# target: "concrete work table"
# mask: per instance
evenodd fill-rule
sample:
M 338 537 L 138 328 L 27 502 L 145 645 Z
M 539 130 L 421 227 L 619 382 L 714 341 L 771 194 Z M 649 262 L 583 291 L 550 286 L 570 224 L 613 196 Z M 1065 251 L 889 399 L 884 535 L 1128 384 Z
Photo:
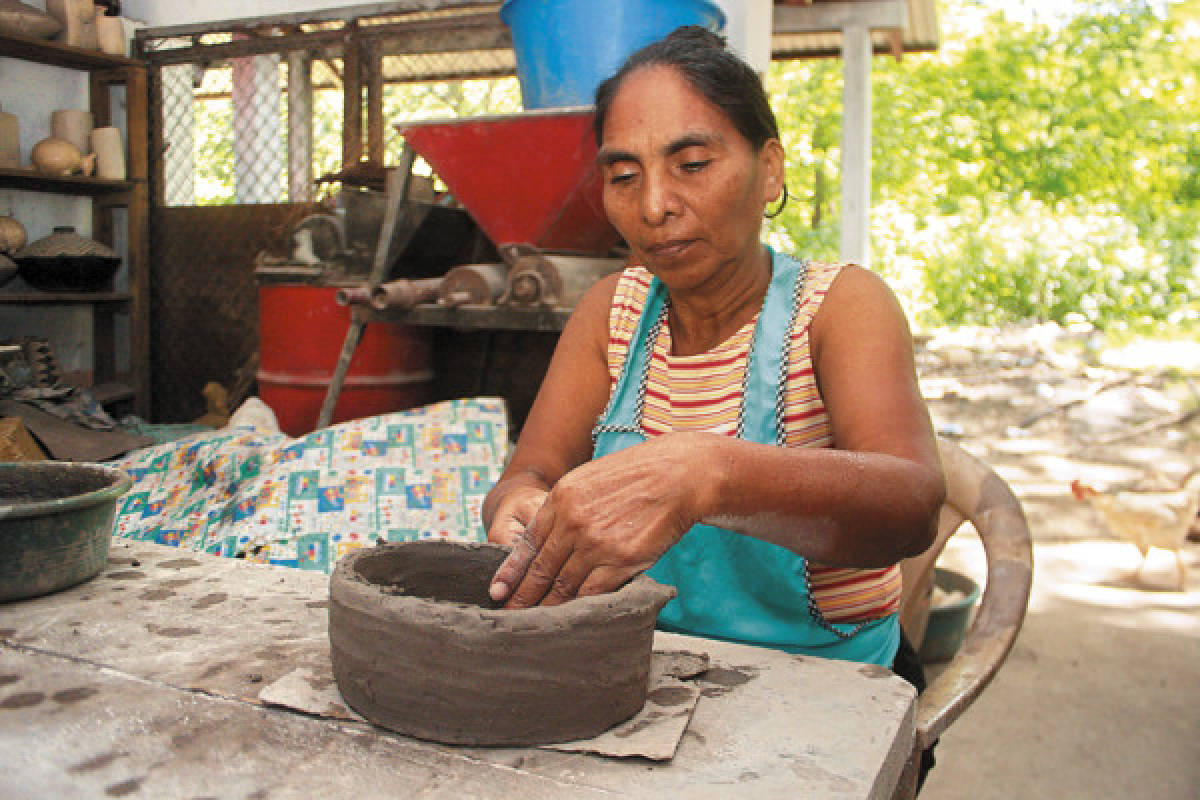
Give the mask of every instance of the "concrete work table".
M 327 575 L 190 553 L 163 546 L 117 540 L 102 575 L 77 587 L 43 597 L 0 606 L 0 797 L 306 798 L 441 797 L 455 798 L 754 797 L 889 798 L 913 743 L 914 692 L 907 683 L 882 669 L 688 637 L 657 633 L 655 648 L 708 653 L 711 670 L 697 680 L 705 687 L 672 761 L 660 762 L 531 748 L 463 748 L 416 741 L 337 713 L 310 715 L 262 701 L 261 689 L 302 668 L 313 688 L 332 685 L 327 628 Z

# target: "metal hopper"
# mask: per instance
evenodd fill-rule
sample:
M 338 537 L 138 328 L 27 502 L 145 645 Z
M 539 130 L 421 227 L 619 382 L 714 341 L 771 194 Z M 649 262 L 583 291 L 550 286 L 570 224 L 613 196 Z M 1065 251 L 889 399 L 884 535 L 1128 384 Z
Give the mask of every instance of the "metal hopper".
M 591 130 L 593 111 L 590 107 L 525 112 L 520 114 L 405 123 L 396 126 L 413 150 L 423 157 L 496 246 L 522 244 L 545 250 L 606 254 L 620 239 L 603 212 L 600 176 L 594 164 L 596 146 Z

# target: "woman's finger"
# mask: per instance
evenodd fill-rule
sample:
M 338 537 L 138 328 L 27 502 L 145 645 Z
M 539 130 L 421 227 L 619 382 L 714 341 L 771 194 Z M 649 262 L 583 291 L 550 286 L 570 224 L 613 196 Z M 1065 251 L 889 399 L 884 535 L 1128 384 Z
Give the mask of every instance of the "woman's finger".
M 494 602 L 502 602 L 508 599 L 514 588 L 521 582 L 537 554 L 537 548 L 526 527 L 513 531 L 510 541 L 511 551 L 494 575 L 488 593 Z
M 592 572 L 593 565 L 585 561 L 577 550 L 571 554 L 554 579 L 549 590 L 541 601 L 542 605 L 550 606 L 562 604 L 579 596 L 579 590 Z
M 531 526 L 528 532 L 535 542 L 540 540 L 541 544 L 519 583 L 509 584 L 514 587 L 505 607 L 512 609 L 528 608 L 539 604 L 550 589 L 554 581 L 571 554 L 572 546 L 570 542 L 564 542 L 561 538 L 542 531 L 552 531 L 552 519 L 547 516 L 539 515 Z
M 602 594 L 616 590 L 645 569 L 641 567 L 627 567 L 601 566 L 591 571 L 578 588 L 577 596 L 582 597 Z

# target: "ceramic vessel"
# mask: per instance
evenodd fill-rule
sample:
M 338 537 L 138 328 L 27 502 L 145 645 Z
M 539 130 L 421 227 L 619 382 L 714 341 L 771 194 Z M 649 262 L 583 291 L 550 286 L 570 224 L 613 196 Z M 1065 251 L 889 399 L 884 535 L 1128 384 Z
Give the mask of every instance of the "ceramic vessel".
M 46 11 L 64 26 L 57 37 L 58 41 L 76 47 L 95 50 L 99 48 L 96 24 L 97 11 L 93 0 L 46 0 Z
M 59 109 L 51 112 L 51 136 L 74 144 L 79 150 L 81 154 L 86 154 L 92 151 L 90 138 L 94 125 L 94 116 L 90 111 L 77 109 Z
M 340 560 L 331 578 L 329 631 L 334 678 L 344 699 L 371 722 L 419 738 L 466 745 L 528 745 L 588 738 L 636 714 L 645 704 L 656 615 L 676 592 L 642 574 L 612 593 L 579 598 L 561 605 L 515 610 L 498 609 L 488 596 L 488 584 L 509 550 L 495 545 L 420 541 L 362 548 Z
M 19 121 L 15 114 L 0 110 L 0 167 L 11 168 L 19 168 L 20 162 Z
M 111 180 L 126 180 L 126 167 L 124 147 L 119 129 L 111 126 L 105 126 L 92 130 L 91 135 L 91 142 L 96 158 L 96 177 Z
M 111 55 L 128 56 L 125 20 L 122 17 L 108 16 L 101 14 L 96 17 L 97 38 L 100 50 Z
M 40 172 L 47 175 L 62 176 L 73 174 L 81 169 L 82 153 L 78 147 L 68 141 L 49 136 L 35 144 L 31 152 L 31 159 L 35 168 Z
M 16 263 L 6 255 L 0 254 L 0 288 L 5 285 L 18 273 L 18 267 Z
M 62 24 L 48 14 L 17 0 L 0 0 L 0 32 L 29 36 L 37 38 L 51 38 L 62 30 Z
M 112 249 L 97 241 L 77 234 L 72 226 L 59 226 L 49 235 L 30 244 L 15 255 L 22 279 L 36 288 L 48 291 L 97 291 L 107 287 L 121 260 Z
M 11 216 L 0 216 L 0 253 L 7 254 L 12 254 L 23 248 L 27 241 L 25 228 L 21 223 Z

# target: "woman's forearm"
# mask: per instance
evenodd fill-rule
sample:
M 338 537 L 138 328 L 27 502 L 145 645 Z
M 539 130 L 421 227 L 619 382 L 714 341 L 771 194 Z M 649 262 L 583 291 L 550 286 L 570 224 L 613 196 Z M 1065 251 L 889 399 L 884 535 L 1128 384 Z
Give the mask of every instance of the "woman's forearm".
M 772 542 L 822 564 L 865 568 L 883 566 L 924 551 L 933 540 L 938 510 L 944 498 L 944 483 L 939 466 L 893 455 L 822 448 L 781 448 L 701 433 L 693 448 L 697 458 L 699 516 L 703 522 Z

